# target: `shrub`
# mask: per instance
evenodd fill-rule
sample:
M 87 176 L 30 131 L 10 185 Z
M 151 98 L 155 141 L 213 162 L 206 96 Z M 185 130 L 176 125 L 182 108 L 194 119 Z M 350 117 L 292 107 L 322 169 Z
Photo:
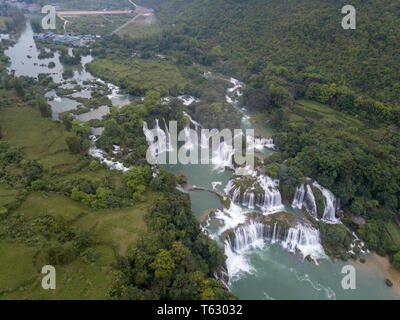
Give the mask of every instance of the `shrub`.
M 33 191 L 37 191 L 44 190 L 46 185 L 45 182 L 39 179 L 35 181 L 34 180 L 31 184 L 31 187 Z

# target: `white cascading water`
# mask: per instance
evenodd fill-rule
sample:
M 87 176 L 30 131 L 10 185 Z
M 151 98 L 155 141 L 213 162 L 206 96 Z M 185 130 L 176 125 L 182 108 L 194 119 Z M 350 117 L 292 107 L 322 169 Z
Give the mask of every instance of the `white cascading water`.
M 184 128 L 185 138 L 185 142 L 184 147 L 188 150 L 193 150 L 195 148 L 196 144 L 195 140 L 194 142 L 191 135 L 189 126 L 188 126 Z
M 326 256 L 321 243 L 320 234 L 318 230 L 313 228 L 313 227 L 300 224 L 296 226 L 289 229 L 288 234 L 285 241 L 282 242 L 282 246 L 293 253 L 300 251 L 304 258 L 310 256 L 314 260 L 326 257 Z
M 249 200 L 248 207 L 249 209 L 253 209 L 255 208 L 254 205 L 254 200 L 255 196 L 254 193 L 250 193 L 249 196 Z
M 101 163 L 105 163 L 110 169 L 112 169 L 125 172 L 129 170 L 129 168 L 125 167 L 122 163 L 118 161 L 113 158 L 110 160 L 105 157 L 105 152 L 101 149 L 95 147 L 97 139 L 94 135 L 90 136 L 90 137 L 92 144 L 88 152 L 91 157 L 98 159 Z M 114 146 L 114 150 L 113 152 L 114 154 L 119 151 L 119 146 Z
M 185 106 L 189 106 L 190 105 L 194 102 L 200 102 L 200 99 L 194 97 L 189 95 L 181 95 L 176 98 L 180 99 Z
M 146 137 L 146 139 L 148 143 L 152 143 L 154 140 L 154 136 L 153 134 L 148 128 L 147 122 L 143 120 L 143 131 Z
M 247 141 L 247 148 L 249 149 L 253 149 L 260 152 L 266 148 L 270 149 L 274 149 L 275 147 L 274 143 L 272 138 L 254 138 L 250 136 L 248 136 L 246 137 Z
M 191 116 L 184 111 L 183 114 L 189 119 L 190 123 L 194 126 L 194 130 L 195 130 L 198 136 L 199 142 L 201 147 L 204 148 L 208 148 L 208 143 L 207 139 L 205 135 L 202 131 L 201 129 L 203 128 L 201 124 L 193 119 Z M 197 143 L 196 144 L 197 146 Z
M 153 130 L 156 130 L 157 134 L 157 141 L 155 141 L 155 136 L 152 131 L 148 129 L 147 121 L 143 121 L 143 131 L 146 137 L 146 139 L 149 145 L 149 148 L 154 157 L 155 156 L 156 156 L 160 153 L 167 151 L 167 146 L 166 142 L 167 138 L 165 132 L 159 127 L 159 123 L 158 119 L 155 119 L 155 126 Z
M 171 141 L 171 137 L 168 126 L 167 125 L 165 118 L 163 118 L 164 125 L 165 129 L 166 137 L 166 145 L 167 151 L 173 151 L 173 147 Z
M 225 167 L 233 167 L 232 158 L 235 152 L 234 148 L 230 145 L 224 142 L 222 142 L 221 144 L 220 142 L 218 149 L 213 152 L 212 161 L 213 166 L 214 165 L 215 169 L 225 169 Z
M 235 185 L 234 186 L 234 182 L 233 180 L 229 180 L 229 181 L 225 188 L 224 189 L 225 194 L 229 195 L 230 191 L 232 190 Z
M 183 110 L 184 117 L 185 115 L 194 126 L 195 127 L 195 131 L 198 132 L 201 127 L 200 123 L 197 122 L 193 120 L 191 116 L 184 111 Z
M 295 208 L 301 209 L 303 205 L 303 202 L 305 194 L 305 190 L 304 183 L 296 188 L 296 190 L 293 201 L 292 202 L 292 207 Z
M 250 209 L 254 209 L 254 200 L 255 196 L 253 192 L 248 192 L 246 191 L 243 195 L 243 197 L 242 206 L 247 207 Z
M 271 243 L 275 243 L 276 241 L 276 231 L 277 223 L 275 222 L 274 224 L 272 237 L 271 239 Z
M 235 229 L 233 242 L 230 238 L 224 242 L 225 254 L 227 257 L 226 264 L 230 282 L 242 272 L 250 273 L 254 270 L 246 258 L 245 254 L 247 250 L 254 248 L 262 248 L 264 245 L 264 225 L 257 222 L 252 222 Z
M 279 184 L 279 180 L 272 180 L 269 176 L 260 175 L 257 179 L 259 184 L 264 191 L 264 195 L 260 194 L 257 197 L 257 204 L 264 213 L 271 213 L 279 211 L 284 209 L 280 192 L 277 187 Z
M 239 251 L 253 247 L 262 247 L 264 244 L 264 225 L 261 223 L 253 221 L 243 226 L 241 226 L 235 229 L 235 235 L 233 241 L 230 239 L 227 240 L 234 251 Z
M 332 192 L 318 184 L 315 180 L 312 185 L 319 189 L 322 193 L 324 198 L 325 207 L 323 215 L 322 220 L 329 223 L 340 223 L 339 219 L 335 217 L 336 207 L 336 199 Z
M 316 219 L 318 219 L 317 212 L 317 208 L 314 195 L 310 185 L 308 183 L 307 185 L 307 189 L 306 196 L 305 196 L 303 204 L 307 212 L 309 212 L 310 215 Z
M 240 187 L 239 187 L 235 189 L 232 196 L 232 201 L 233 203 L 237 203 L 239 199 L 240 195 Z

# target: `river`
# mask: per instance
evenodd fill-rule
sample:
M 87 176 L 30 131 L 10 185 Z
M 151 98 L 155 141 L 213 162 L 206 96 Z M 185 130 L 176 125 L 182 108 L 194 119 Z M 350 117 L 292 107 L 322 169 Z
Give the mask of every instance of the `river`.
M 374 271 L 366 265 L 362 266 L 357 262 L 333 262 L 327 257 L 322 257 L 320 244 L 313 242 L 313 250 L 317 250 L 320 255 L 317 261 L 304 260 L 298 251 L 291 253 L 284 241 L 271 241 L 274 239 L 260 239 L 241 249 L 228 252 L 228 271 L 231 277 L 228 288 L 241 299 L 399 299 L 394 290 L 386 287 L 382 273 Z M 74 81 L 81 85 L 83 93 L 77 92 L 71 97 L 58 97 L 53 90 L 46 94 L 53 111 L 53 118 L 57 119 L 60 112 L 75 109 L 77 104 L 73 97 L 81 94 L 85 97 L 90 97 L 90 87 L 84 85 L 83 81 L 96 79 L 85 68 L 85 64 L 91 61 L 91 56 L 84 57 L 81 66 L 74 68 L 73 78 L 67 81 L 63 80 L 61 75 L 65 67 L 60 63 L 57 51 L 54 58 L 41 60 L 37 58 L 39 54 L 33 39 L 33 33 L 29 23 L 27 25 L 14 46 L 5 51 L 11 61 L 9 70 L 15 70 L 15 74 L 36 77 L 41 73 L 50 74 L 55 82 L 61 83 L 67 87 Z M 232 204 L 230 208 L 224 210 L 219 199 L 215 194 L 204 191 L 189 191 L 193 211 L 198 217 L 207 209 L 219 209 L 217 223 L 210 223 L 205 230 L 211 237 L 218 240 L 227 249 L 226 245 L 220 241 L 221 231 L 228 228 L 227 224 L 232 223 L 231 227 L 244 220 L 248 212 L 253 211 L 239 204 Z M 167 165 L 166 168 L 177 174 L 182 172 L 187 175 L 190 185 L 213 189 L 223 193 L 233 174 L 216 165 L 178 165 Z M 356 289 L 344 290 L 341 285 L 342 277 L 342 266 L 352 264 L 356 269 Z M 249 113 L 242 107 L 242 129 L 255 128 L 257 133 L 270 132 L 270 128 L 267 123 L 254 124 Z M 231 83 L 225 99 L 237 107 L 237 99 L 240 95 L 243 84 L 234 79 L 225 79 Z M 130 96 L 118 94 L 119 89 L 111 84 L 107 84 L 113 93 L 109 97 L 113 104 L 119 106 L 130 102 Z M 103 107 L 78 116 L 78 118 L 85 121 L 102 116 L 110 111 Z M 271 154 L 271 149 L 263 148 L 263 144 L 273 148 L 270 140 L 262 141 L 259 150 L 265 157 Z M 301 214 L 300 210 L 284 206 L 281 210 L 297 215 Z M 121 170 L 127 170 L 122 164 L 109 162 L 112 167 Z M 102 157 L 101 150 L 92 150 L 92 156 Z M 50 70 L 47 66 L 52 60 L 56 67 Z

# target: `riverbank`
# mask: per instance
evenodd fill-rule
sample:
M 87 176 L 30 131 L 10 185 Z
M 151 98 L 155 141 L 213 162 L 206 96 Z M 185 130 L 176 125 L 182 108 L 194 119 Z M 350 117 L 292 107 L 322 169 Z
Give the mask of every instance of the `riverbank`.
M 393 286 L 387 289 L 392 291 L 400 300 L 400 270 L 395 269 L 390 262 L 388 257 L 383 257 L 378 255 L 378 254 L 374 252 L 365 256 L 365 264 L 355 260 L 354 264 L 357 270 L 362 270 L 363 272 L 367 272 L 372 274 L 381 278 L 383 283 L 387 278 L 392 282 Z

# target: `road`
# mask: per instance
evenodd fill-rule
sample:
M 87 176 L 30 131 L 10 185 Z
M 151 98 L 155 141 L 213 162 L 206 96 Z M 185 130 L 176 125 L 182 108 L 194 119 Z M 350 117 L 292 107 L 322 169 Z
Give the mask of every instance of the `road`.
M 57 14 L 59 16 L 67 16 L 86 15 L 112 15 L 131 14 L 135 12 L 134 10 L 112 10 L 106 11 L 107 10 L 103 11 L 58 11 Z
M 152 14 L 148 8 L 143 7 L 136 5 L 133 1 L 129 0 L 130 3 L 135 6 L 136 11 L 135 9 L 136 16 L 119 27 L 112 32 L 111 31 L 111 35 L 118 33 L 119 31 L 123 29 L 127 26 L 134 22 L 139 18 L 143 16 Z

